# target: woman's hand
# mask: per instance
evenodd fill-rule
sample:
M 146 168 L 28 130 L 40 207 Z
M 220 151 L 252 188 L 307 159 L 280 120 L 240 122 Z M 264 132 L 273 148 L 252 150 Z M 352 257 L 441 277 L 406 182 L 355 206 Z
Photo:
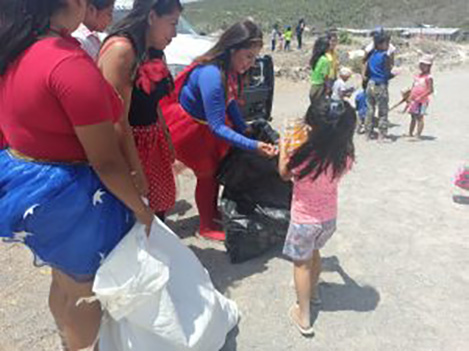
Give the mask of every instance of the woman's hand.
M 151 227 L 154 219 L 154 214 L 152 210 L 147 206 L 145 206 L 141 211 L 135 212 L 134 213 L 138 222 L 142 223 L 145 227 L 145 230 L 148 237 L 150 234 Z
M 265 157 L 270 158 L 274 157 L 278 155 L 278 150 L 276 146 L 275 145 L 269 144 L 262 142 L 258 142 L 257 152 L 261 155 Z
M 141 196 L 145 197 L 148 195 L 149 191 L 149 186 L 145 174 L 143 174 L 143 170 L 139 171 L 132 171 L 131 173 L 132 179 L 136 188 Z

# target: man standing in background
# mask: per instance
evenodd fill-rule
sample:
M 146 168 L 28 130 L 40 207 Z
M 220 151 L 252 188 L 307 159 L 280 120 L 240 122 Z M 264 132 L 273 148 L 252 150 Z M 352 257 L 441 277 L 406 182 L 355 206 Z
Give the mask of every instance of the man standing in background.
M 298 46 L 298 49 L 301 50 L 302 48 L 302 38 L 305 27 L 305 20 L 302 18 L 301 18 L 296 28 L 296 34 Z

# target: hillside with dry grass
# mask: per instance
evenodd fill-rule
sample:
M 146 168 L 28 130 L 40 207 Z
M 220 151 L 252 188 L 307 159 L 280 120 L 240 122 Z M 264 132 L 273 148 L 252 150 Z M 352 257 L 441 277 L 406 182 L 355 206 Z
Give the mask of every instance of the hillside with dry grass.
M 301 17 L 305 18 L 310 27 L 319 29 L 344 26 L 359 28 L 372 27 L 377 25 L 396 26 L 413 26 L 423 23 L 428 23 L 443 26 L 453 26 L 469 28 L 469 0 L 329 0 L 204 0 L 200 2 L 191 3 L 186 5 L 186 16 L 202 31 L 211 32 L 219 29 L 241 18 L 252 16 L 266 28 L 270 28 L 275 23 L 294 25 Z

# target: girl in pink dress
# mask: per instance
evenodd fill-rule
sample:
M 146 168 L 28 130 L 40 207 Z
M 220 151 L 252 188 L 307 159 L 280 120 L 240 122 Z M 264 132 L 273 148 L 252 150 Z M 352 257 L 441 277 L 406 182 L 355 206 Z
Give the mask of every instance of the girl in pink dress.
M 433 78 L 431 74 L 431 70 L 433 63 L 433 57 L 429 55 L 425 55 L 420 58 L 419 63 L 420 73 L 414 77 L 414 82 L 411 90 L 409 99 L 408 110 L 411 116 L 411 120 L 409 130 L 409 136 L 412 137 L 414 136 L 415 127 L 417 126 L 417 132 L 416 137 L 420 139 L 424 128 L 424 116 L 426 115 L 430 99 L 430 95 L 434 93 Z
M 281 176 L 286 180 L 292 180 L 294 185 L 291 212 L 291 221 L 283 251 L 294 263 L 294 277 L 298 303 L 290 309 L 289 316 L 302 335 L 309 336 L 313 334 L 310 318 L 310 301 L 318 300 L 317 285 L 321 268 L 321 259 L 319 251 L 331 237 L 336 229 L 338 186 L 340 179 L 350 168 L 354 160 L 354 151 L 353 138 L 356 122 L 356 112 L 347 102 L 323 100 L 309 107 L 304 121 L 294 126 L 284 139 L 281 146 L 279 168 Z

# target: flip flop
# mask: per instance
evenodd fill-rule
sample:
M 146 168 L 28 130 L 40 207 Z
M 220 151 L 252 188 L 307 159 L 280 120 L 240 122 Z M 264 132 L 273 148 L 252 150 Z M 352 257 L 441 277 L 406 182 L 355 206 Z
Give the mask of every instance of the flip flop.
M 312 305 L 317 306 L 321 305 L 322 303 L 322 301 L 320 297 L 312 297 L 310 301 Z
M 291 321 L 303 336 L 307 337 L 311 337 L 314 336 L 314 331 L 312 326 L 308 327 L 309 328 L 304 328 L 299 324 L 294 315 L 295 306 L 292 306 L 289 311 L 289 317 Z

